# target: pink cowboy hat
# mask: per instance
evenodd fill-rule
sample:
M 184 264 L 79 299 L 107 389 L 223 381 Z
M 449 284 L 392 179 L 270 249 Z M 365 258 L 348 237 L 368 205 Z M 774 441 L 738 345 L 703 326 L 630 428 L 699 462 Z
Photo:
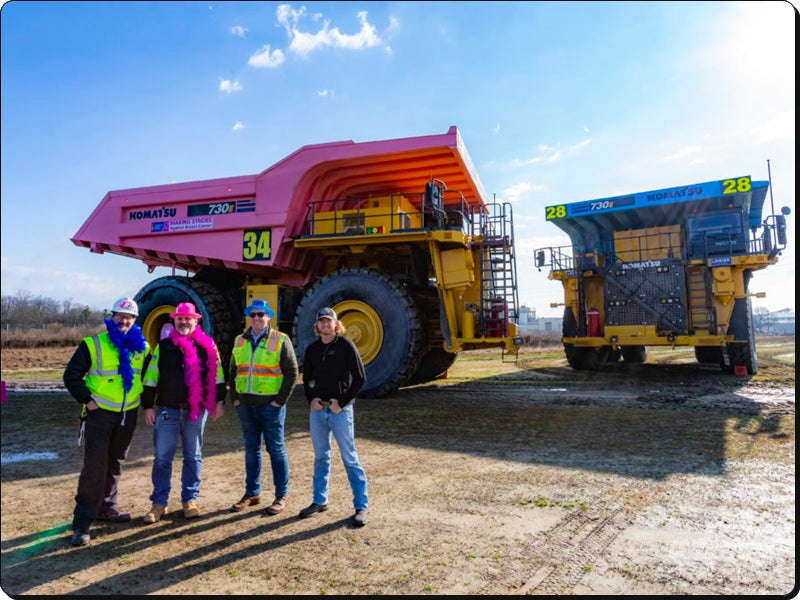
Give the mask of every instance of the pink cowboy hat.
M 183 302 L 178 304 L 175 312 L 169 316 L 174 319 L 179 316 L 190 317 L 200 319 L 201 315 L 196 312 L 195 305 L 192 303 L 187 302 Z

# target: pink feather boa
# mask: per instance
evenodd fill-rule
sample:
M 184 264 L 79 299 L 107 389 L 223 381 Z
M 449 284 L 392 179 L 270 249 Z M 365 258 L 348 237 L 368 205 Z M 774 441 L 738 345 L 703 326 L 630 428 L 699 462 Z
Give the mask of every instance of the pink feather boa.
M 190 407 L 189 419 L 196 421 L 201 413 L 201 408 L 205 408 L 209 413 L 213 413 L 216 397 L 217 350 L 212 338 L 207 335 L 198 327 L 193 332 L 186 336 L 179 333 L 177 329 L 173 329 L 168 336 L 171 342 L 182 351 L 184 358 L 184 381 L 188 388 L 188 400 Z M 195 343 L 203 348 L 207 354 L 205 381 L 205 394 L 203 394 L 203 385 L 200 374 L 200 362 Z

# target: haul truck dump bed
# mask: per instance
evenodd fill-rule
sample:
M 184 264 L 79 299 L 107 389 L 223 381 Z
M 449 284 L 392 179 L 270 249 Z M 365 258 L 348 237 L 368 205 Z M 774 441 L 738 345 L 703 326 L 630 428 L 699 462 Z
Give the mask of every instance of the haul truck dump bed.
M 647 346 L 693 346 L 699 362 L 717 362 L 727 369 L 743 368 L 752 375 L 757 369 L 751 299 L 749 285 L 754 272 L 775 263 L 786 244 L 786 207 L 781 215 L 772 214 L 761 220 L 769 183 L 741 177 L 546 207 L 544 217 L 569 235 L 572 246 L 535 250 L 537 266 L 550 268 L 549 279 L 561 281 L 564 295 L 563 307 L 563 343 L 569 364 L 576 369 L 601 369 L 610 360 L 645 361 Z
M 215 337 L 224 355 L 229 354 L 234 335 L 243 329 L 242 309 L 253 297 L 266 298 L 277 313 L 271 324 L 292 335 L 299 360 L 313 337 L 314 314 L 322 305 L 334 306 L 364 358 L 368 380 L 363 395 L 382 396 L 401 386 L 419 383 L 444 375 L 459 351 L 490 347 L 515 355 L 522 341 L 516 334 L 518 300 L 511 206 L 489 203 L 458 131 L 454 126 L 444 134 L 359 143 L 351 141 L 306 145 L 259 174 L 109 191 L 71 241 L 96 253 L 112 253 L 141 260 L 151 271 L 158 266 L 173 268 L 173 275 L 152 280 L 135 297 L 141 308 L 138 322 L 152 343 L 178 302 L 191 300 L 198 308 L 204 329 Z

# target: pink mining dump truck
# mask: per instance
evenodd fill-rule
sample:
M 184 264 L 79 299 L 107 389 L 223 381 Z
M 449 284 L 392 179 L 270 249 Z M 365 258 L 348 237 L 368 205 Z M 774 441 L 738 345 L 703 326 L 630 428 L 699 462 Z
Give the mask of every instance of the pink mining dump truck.
M 271 323 L 291 336 L 301 364 L 305 347 L 314 339 L 313 324 L 319 307 L 334 307 L 365 362 L 368 381 L 362 393 L 363 397 L 383 397 L 400 387 L 427 382 L 445 375 L 460 351 L 495 347 L 515 358 L 523 340 L 517 334 L 518 305 L 512 210 L 508 204 L 488 202 L 456 126 L 444 134 L 360 143 L 348 141 L 305 146 L 259 174 L 129 189 L 108 192 L 71 241 L 96 253 L 108 252 L 141 260 L 151 272 L 157 266 L 171 267 L 174 274 L 148 282 L 136 295 L 140 311 L 138 323 L 153 344 L 179 301 L 192 301 L 202 315 L 201 326 L 215 338 L 226 362 L 235 336 L 244 329 L 243 308 L 254 298 L 265 298 L 277 313 Z

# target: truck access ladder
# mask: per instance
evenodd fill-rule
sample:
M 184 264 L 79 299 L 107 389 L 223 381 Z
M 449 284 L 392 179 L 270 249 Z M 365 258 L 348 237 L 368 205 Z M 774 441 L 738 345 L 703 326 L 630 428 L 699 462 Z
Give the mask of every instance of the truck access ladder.
M 709 270 L 705 265 L 689 266 L 687 270 L 688 284 L 688 296 L 691 322 L 690 333 L 694 335 L 702 333 L 713 334 L 716 330 L 716 322 L 714 318 L 714 312 L 709 292 L 711 288 Z
M 480 250 L 481 301 L 480 314 L 485 337 L 504 337 L 508 335 L 508 326 L 509 320 L 516 322 L 518 318 L 518 291 L 516 281 L 516 261 L 514 250 L 513 218 L 510 204 L 491 203 L 474 212 L 472 222 L 473 236 L 478 242 Z

